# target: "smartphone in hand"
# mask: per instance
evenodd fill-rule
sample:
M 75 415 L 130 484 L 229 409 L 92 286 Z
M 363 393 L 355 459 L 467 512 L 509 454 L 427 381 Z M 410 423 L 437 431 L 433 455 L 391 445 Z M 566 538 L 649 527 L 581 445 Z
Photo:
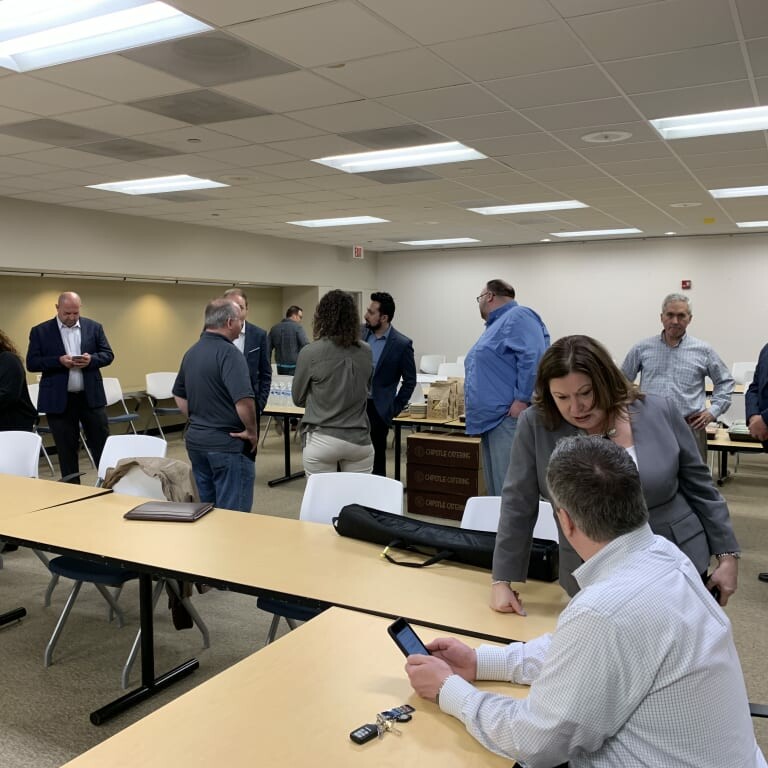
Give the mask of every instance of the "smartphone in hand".
M 389 626 L 387 631 L 403 654 L 407 656 L 414 654 L 431 655 L 423 643 L 406 620 L 402 618 L 399 618 Z

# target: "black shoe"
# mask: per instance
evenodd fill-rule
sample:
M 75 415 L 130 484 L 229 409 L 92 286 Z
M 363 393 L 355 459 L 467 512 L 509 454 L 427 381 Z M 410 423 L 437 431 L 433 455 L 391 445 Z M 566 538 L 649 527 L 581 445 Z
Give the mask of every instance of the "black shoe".
M 768 572 L 763 572 L 759 573 L 758 578 L 759 580 L 764 582 L 768 582 Z

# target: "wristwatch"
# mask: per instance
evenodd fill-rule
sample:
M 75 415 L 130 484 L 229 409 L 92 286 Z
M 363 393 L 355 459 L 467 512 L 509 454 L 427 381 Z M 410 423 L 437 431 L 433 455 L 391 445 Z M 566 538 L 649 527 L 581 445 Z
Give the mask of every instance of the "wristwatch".
M 726 557 L 732 557 L 737 560 L 741 559 L 741 553 L 735 551 L 731 552 L 725 552 L 714 555 L 719 560 Z

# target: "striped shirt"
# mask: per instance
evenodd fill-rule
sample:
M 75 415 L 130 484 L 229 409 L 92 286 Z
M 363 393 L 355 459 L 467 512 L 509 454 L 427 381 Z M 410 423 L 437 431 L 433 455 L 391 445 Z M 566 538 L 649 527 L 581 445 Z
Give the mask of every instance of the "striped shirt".
M 481 646 L 477 651 L 477 679 L 507 680 L 532 686 L 525 701 L 481 691 L 455 674 L 448 678 L 439 693 L 440 708 L 461 720 L 473 736 L 488 749 L 532 768 L 569 762 L 571 768 L 723 768 L 767 768 L 754 736 L 745 686 L 728 618 L 706 589 L 691 562 L 674 544 L 655 536 L 647 525 L 612 541 L 575 571 L 581 590 L 561 614 L 555 632 L 525 644 L 516 642 L 504 648 Z
M 665 342 L 663 333 L 638 342 L 630 349 L 622 365 L 623 372 L 630 381 L 634 381 L 638 373 L 641 373 L 640 388 L 647 393 L 667 397 L 676 405 L 684 417 L 703 411 L 706 407 L 705 377 L 709 376 L 714 386 L 709 410 L 716 419 L 729 409 L 734 385 L 734 380 L 724 362 L 709 344 L 685 333 L 678 346 L 671 347 Z

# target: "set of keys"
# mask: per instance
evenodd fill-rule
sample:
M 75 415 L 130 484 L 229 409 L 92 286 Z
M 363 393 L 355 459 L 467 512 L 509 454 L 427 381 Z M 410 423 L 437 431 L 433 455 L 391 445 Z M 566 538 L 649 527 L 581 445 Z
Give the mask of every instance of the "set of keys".
M 350 733 L 349 738 L 357 744 L 364 744 L 376 738 L 383 738 L 385 733 L 392 733 L 396 735 L 402 735 L 402 731 L 397 727 L 396 723 L 404 723 L 411 720 L 414 707 L 406 704 L 377 714 L 375 723 L 364 724 Z

